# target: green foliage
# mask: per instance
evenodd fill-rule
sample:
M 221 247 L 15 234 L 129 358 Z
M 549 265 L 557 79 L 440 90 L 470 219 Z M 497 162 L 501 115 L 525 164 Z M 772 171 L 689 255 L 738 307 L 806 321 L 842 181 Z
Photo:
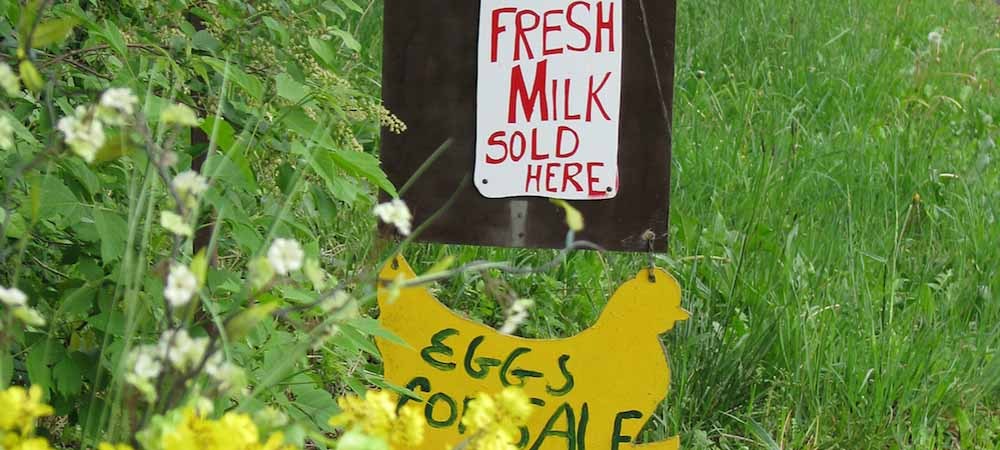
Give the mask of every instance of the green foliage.
M 395 193 L 374 155 L 382 125 L 400 132 L 404 125 L 381 106 L 372 41 L 357 32 L 379 20 L 373 2 L 308 1 L 270 2 L 127 1 L 123 2 L 0 2 L 0 34 L 9 36 L 0 59 L 18 75 L 17 92 L 0 92 L 0 114 L 12 125 L 13 146 L 1 150 L 0 287 L 17 287 L 29 297 L 27 308 L 4 307 L 0 384 L 38 385 L 70 427 L 49 430 L 60 445 L 93 447 L 101 440 L 127 441 L 156 415 L 209 395 L 220 409 L 238 408 L 252 413 L 272 405 L 292 420 L 283 427 L 292 443 L 325 443 L 326 419 L 337 410 L 333 395 L 348 385 L 360 391 L 378 379 L 375 370 L 355 372 L 363 353 L 377 354 L 368 336 L 385 333 L 373 321 L 357 318 L 357 303 L 372 299 L 372 280 L 357 278 L 358 263 L 368 261 L 364 250 L 341 255 L 344 229 L 337 219 L 356 221 L 355 234 L 374 225 L 368 214 L 376 191 Z M 251 384 L 245 392 L 224 387 L 231 379 L 171 363 L 150 380 L 137 379 L 141 354 L 161 356 L 151 349 L 158 343 L 178 346 L 191 337 L 192 362 L 221 370 L 224 361 L 244 369 Z M 275 272 L 273 249 L 279 236 L 305 243 L 297 259 L 307 267 Z M 104 105 L 111 88 L 126 88 L 138 98 L 133 111 Z M 184 272 L 194 276 L 194 299 L 177 284 Z M 183 188 L 179 184 L 189 169 L 205 179 Z M 324 361 L 309 357 L 326 353 L 336 356 Z M 259 284 L 262 269 L 271 272 Z M 190 227 L 194 233 L 172 233 Z

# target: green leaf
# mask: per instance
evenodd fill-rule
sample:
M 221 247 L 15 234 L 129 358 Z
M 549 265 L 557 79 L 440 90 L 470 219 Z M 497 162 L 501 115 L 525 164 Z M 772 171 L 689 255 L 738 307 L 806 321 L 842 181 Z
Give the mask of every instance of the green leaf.
M 365 334 L 382 338 L 394 343 L 406 347 L 410 346 L 400 337 L 380 324 L 377 320 L 369 318 L 357 318 L 345 324 Z
M 29 351 L 25 363 L 28 373 L 29 380 L 32 385 L 38 385 L 47 391 L 51 386 L 51 371 L 48 365 L 49 352 L 50 347 L 45 339 L 32 346 Z
M 106 265 L 121 259 L 124 250 L 125 241 L 124 237 L 128 234 L 128 225 L 125 219 L 116 213 L 95 208 L 93 212 L 94 220 L 96 226 L 99 234 L 105 238 L 101 240 L 101 255 L 102 259 Z
M 72 358 L 62 358 L 55 366 L 52 373 L 56 390 L 67 397 L 73 396 L 80 393 L 82 385 L 82 370 Z
M 274 303 L 267 303 L 254 306 L 240 313 L 228 322 L 225 327 L 227 338 L 233 341 L 238 341 L 244 339 L 261 321 L 270 316 L 270 314 L 278 308 L 278 305 Z
M 224 61 L 215 58 L 207 57 L 203 57 L 202 60 L 217 71 L 221 75 L 227 76 L 244 90 L 248 95 L 257 100 L 261 100 L 264 93 L 263 85 L 258 79 L 244 72 L 237 66 L 231 63 L 228 64 Z
M 120 29 L 111 20 L 105 20 L 103 33 L 100 34 L 104 39 L 119 55 L 124 57 L 127 52 L 127 43 Z
M 37 93 L 44 87 L 45 81 L 32 62 L 28 60 L 22 60 L 19 66 L 19 73 L 24 84 L 30 91 Z
M 331 67 L 335 65 L 336 55 L 334 51 L 327 42 L 313 37 L 309 37 L 308 40 L 311 48 L 324 63 Z
M 94 159 L 94 163 L 107 163 L 128 155 L 134 152 L 135 147 L 129 138 L 127 134 L 121 133 L 112 133 L 107 138 L 104 144 L 97 152 Z
M 342 4 L 343 4 L 351 10 L 356 12 L 358 13 L 362 13 L 364 12 L 362 8 L 356 3 L 352 0 L 340 0 Z
M 298 103 L 301 99 L 310 93 L 310 89 L 306 86 L 293 79 L 288 73 L 281 73 L 275 77 L 277 94 L 281 97 L 294 103 Z
M 331 149 L 326 153 L 333 162 L 350 174 L 362 177 L 373 183 L 391 196 L 398 196 L 397 191 L 379 165 L 379 160 L 370 154 L 362 152 Z
M 79 23 L 78 19 L 70 17 L 52 20 L 42 23 L 37 26 L 31 42 L 33 47 L 38 48 L 42 48 L 63 42 L 70 35 L 72 31 Z
M 361 44 L 355 38 L 352 34 L 339 28 L 334 27 L 332 30 L 333 34 L 341 38 L 345 45 L 352 50 L 356 52 L 361 52 Z
M 0 387 L 7 387 L 12 379 L 14 370 L 14 361 L 12 353 L 8 351 L 0 352 Z
M 192 259 L 190 265 L 190 269 L 197 279 L 199 289 L 205 285 L 206 277 L 208 266 L 208 259 L 206 255 L 206 249 L 202 248 Z
M 12 114 L 5 110 L 0 110 L 0 116 L 4 116 L 8 118 L 11 125 L 14 131 L 14 135 L 18 137 L 22 140 L 34 146 L 40 146 L 41 144 L 22 122 Z

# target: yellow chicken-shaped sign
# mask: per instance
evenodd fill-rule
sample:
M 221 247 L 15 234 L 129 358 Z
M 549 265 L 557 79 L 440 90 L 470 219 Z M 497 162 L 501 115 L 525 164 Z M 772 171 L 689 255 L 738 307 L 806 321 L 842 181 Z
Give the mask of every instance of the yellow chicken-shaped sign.
M 421 395 L 422 407 L 430 428 L 420 450 L 444 450 L 467 439 L 460 422 L 468 401 L 478 392 L 495 393 L 508 386 L 521 386 L 536 407 L 526 428 L 522 430 L 519 447 L 525 450 L 623 450 L 635 447 L 652 450 L 674 450 L 680 445 L 677 437 L 654 443 L 636 444 L 638 433 L 669 390 L 670 372 L 659 335 L 671 330 L 677 321 L 688 319 L 688 313 L 680 307 L 680 287 L 672 276 L 660 269 L 644 270 L 616 290 L 595 325 L 572 337 L 561 339 L 528 339 L 502 334 L 487 326 L 460 317 L 438 301 L 425 287 L 405 287 L 394 300 L 381 282 L 378 294 L 382 325 L 402 338 L 408 346 L 377 337 L 384 361 L 385 379 Z M 417 276 L 403 258 L 398 256 L 380 274 L 381 280 L 411 279 Z

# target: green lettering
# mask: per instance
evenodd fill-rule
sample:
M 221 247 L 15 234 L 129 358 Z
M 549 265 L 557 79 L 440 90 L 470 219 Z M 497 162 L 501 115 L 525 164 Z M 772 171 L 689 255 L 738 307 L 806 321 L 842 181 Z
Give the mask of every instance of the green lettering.
M 510 354 L 504 362 L 501 370 L 500 379 L 504 387 L 508 387 L 514 385 L 508 378 L 508 372 L 512 375 L 520 379 L 520 383 L 516 386 L 524 386 L 526 377 L 541 378 L 543 375 L 539 372 L 521 369 L 522 368 L 515 369 L 511 371 L 510 367 L 516 359 L 516 358 L 525 353 L 531 352 L 531 349 L 524 347 L 518 347 L 510 353 Z
M 616 415 L 613 426 L 611 450 L 618 450 L 621 443 L 628 443 L 632 441 L 631 436 L 625 436 L 621 435 L 621 431 L 622 421 L 625 419 L 638 419 L 642 417 L 642 413 L 635 410 L 621 411 Z
M 577 439 L 574 414 L 571 406 L 567 403 L 562 403 L 553 413 L 529 450 L 538 450 L 546 438 L 550 435 L 562 436 L 567 439 L 567 450 L 575 450 L 576 439 Z M 566 417 L 566 430 L 553 430 L 552 428 L 556 422 L 564 413 Z
M 431 388 L 430 381 L 425 377 L 419 376 L 414 378 L 406 384 L 405 389 L 415 392 L 414 389 L 418 387 L 422 388 L 422 392 L 430 392 Z M 397 403 L 397 410 L 411 400 L 424 401 L 419 398 L 407 393 L 407 394 L 400 396 L 400 397 Z
M 435 333 L 431 338 L 432 345 L 423 348 L 420 353 L 423 360 L 432 366 L 443 371 L 448 371 L 452 370 L 456 367 L 456 363 L 444 362 L 434 359 L 433 354 L 439 354 L 451 357 L 454 353 L 453 349 L 443 343 L 443 339 L 459 334 L 459 330 L 448 328 Z
M 570 355 L 561 355 L 558 360 L 558 364 L 561 372 L 564 377 L 565 381 L 562 387 L 555 389 L 548 385 L 546 386 L 546 390 L 550 395 L 557 396 L 562 396 L 567 394 L 574 388 L 574 376 L 568 371 L 567 363 L 570 358 Z
M 481 357 L 473 359 L 475 351 L 484 339 L 484 336 L 477 336 L 469 344 L 464 361 L 464 366 L 466 371 L 471 377 L 479 379 L 485 378 L 489 372 L 489 368 L 501 365 L 500 360 L 493 358 Z M 479 365 L 479 369 L 474 369 L 472 366 L 473 361 Z
M 586 435 L 586 430 L 589 420 L 589 405 L 585 401 L 582 406 L 579 425 L 577 431 L 577 450 L 586 450 L 586 443 L 585 439 Z
M 436 428 L 444 428 L 452 425 L 456 420 L 458 413 L 455 402 L 446 394 L 439 392 L 433 395 L 429 398 L 425 407 L 425 418 L 430 426 Z M 448 405 L 449 409 L 448 417 L 444 420 L 436 420 L 433 415 L 435 405 L 440 401 L 441 399 Z

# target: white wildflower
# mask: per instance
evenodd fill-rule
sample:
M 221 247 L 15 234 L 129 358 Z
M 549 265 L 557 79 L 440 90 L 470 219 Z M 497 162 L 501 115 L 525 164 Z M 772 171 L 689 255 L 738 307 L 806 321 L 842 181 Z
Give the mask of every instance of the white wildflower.
M 167 107 L 161 112 L 160 121 L 166 124 L 174 124 L 183 126 L 194 127 L 198 126 L 201 123 L 196 114 L 191 108 L 186 105 L 178 103 Z
M 186 330 L 181 329 L 175 332 L 167 331 L 161 336 L 158 349 L 161 355 L 165 355 L 166 359 L 170 362 L 173 367 L 182 372 L 186 372 L 197 367 L 201 362 L 208 348 L 209 343 L 208 338 L 203 337 L 191 338 Z
M 8 116 L 0 116 L 0 149 L 7 150 L 11 149 L 14 143 L 13 136 L 13 127 Z
M 375 215 L 379 217 L 383 222 L 395 226 L 402 235 L 406 236 L 410 234 L 412 223 L 412 215 L 406 204 L 401 199 L 394 199 L 392 201 L 380 204 L 375 207 L 373 211 Z
M 148 380 L 156 377 L 162 372 L 162 364 L 155 353 L 156 348 L 152 346 L 142 346 L 136 348 L 131 355 L 132 359 L 132 372 L 139 378 Z
M 161 226 L 175 235 L 188 237 L 193 234 L 193 230 L 191 226 L 185 222 L 181 216 L 171 211 L 162 211 L 160 221 Z
M 943 38 L 943 34 L 940 29 L 936 29 L 928 34 L 927 38 L 932 45 L 939 46 L 942 44 Z
M 299 243 L 293 239 L 278 238 L 274 240 L 268 252 L 268 261 L 275 272 L 281 275 L 287 275 L 292 272 L 300 270 L 303 264 L 304 253 Z
M 529 299 L 517 299 L 510 307 L 507 311 L 507 317 L 500 330 L 501 333 L 510 334 L 514 332 L 519 326 L 525 322 L 528 317 L 528 310 L 533 306 L 534 302 Z
M 24 292 L 15 287 L 7 288 L 0 286 L 0 302 L 9 307 L 18 307 L 25 306 L 28 298 Z
M 104 121 L 109 124 L 118 125 L 124 124 L 134 113 L 138 99 L 129 88 L 112 88 L 107 90 L 102 94 L 97 111 L 98 116 Z
M 175 307 L 180 307 L 188 304 L 198 289 L 198 282 L 196 277 L 185 265 L 174 264 L 167 278 L 167 284 L 164 290 L 164 296 L 171 306 Z
M 16 318 L 27 325 L 36 327 L 40 327 L 46 324 L 45 318 L 35 309 L 24 306 L 15 307 L 12 312 L 15 318 Z
M 228 392 L 245 387 L 247 381 L 245 371 L 240 367 L 230 362 L 226 362 L 216 365 L 206 365 L 206 373 L 218 383 L 219 391 Z
M 0 63 L 0 86 L 7 95 L 12 97 L 17 96 L 20 92 L 20 84 L 19 79 L 10 66 L 5 63 Z
M 63 117 L 58 121 L 57 128 L 64 134 L 65 142 L 71 149 L 75 153 L 89 163 L 93 162 L 98 150 L 104 145 L 105 137 L 102 123 L 94 118 L 85 107 L 78 106 L 74 116 Z
M 172 187 L 187 207 L 192 208 L 196 207 L 201 194 L 207 190 L 208 186 L 206 179 L 195 171 L 188 170 L 175 176 L 172 182 Z

